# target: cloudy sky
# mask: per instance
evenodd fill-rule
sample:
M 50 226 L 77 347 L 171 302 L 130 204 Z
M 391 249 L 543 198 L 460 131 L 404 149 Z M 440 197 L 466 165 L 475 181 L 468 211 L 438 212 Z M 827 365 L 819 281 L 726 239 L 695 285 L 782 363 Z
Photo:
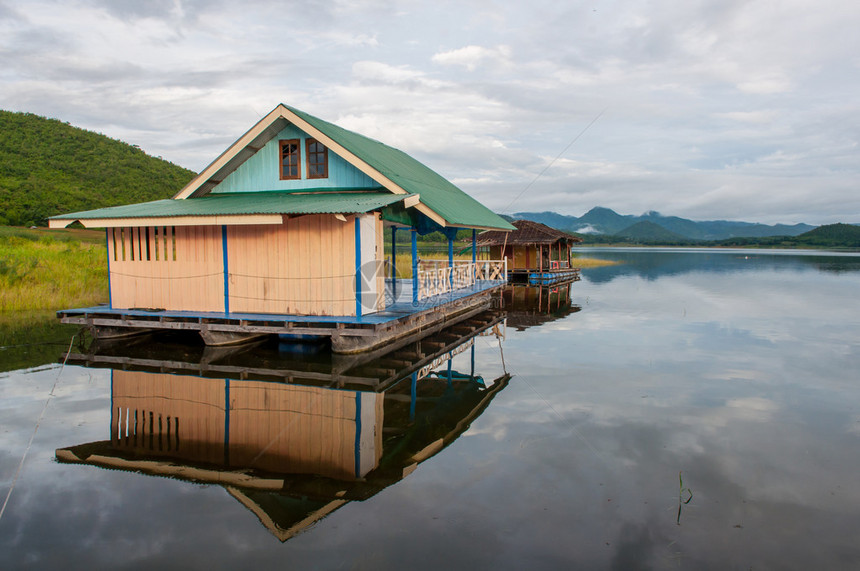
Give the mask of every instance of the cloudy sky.
M 692 218 L 794 223 L 860 222 L 860 32 L 860 3 L 852 0 L 801 0 L 504 1 L 312 0 L 272 2 L 261 0 L 0 0 L 0 108 L 52 117 L 141 146 L 146 151 L 198 172 L 278 102 L 286 103 L 409 152 L 494 209 L 503 212 L 550 210 L 578 216 L 598 204 L 628 215 L 650 210 Z

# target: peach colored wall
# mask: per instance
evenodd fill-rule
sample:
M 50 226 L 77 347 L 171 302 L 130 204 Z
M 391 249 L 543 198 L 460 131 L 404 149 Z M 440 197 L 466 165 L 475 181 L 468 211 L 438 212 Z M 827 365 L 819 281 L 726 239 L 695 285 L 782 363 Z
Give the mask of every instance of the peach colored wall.
M 227 226 L 229 309 L 231 313 L 252 313 L 348 316 L 355 315 L 355 217 L 350 215 L 344 223 L 330 214 L 286 218 L 281 225 L 245 225 Z M 110 267 L 111 304 L 114 309 L 155 308 L 174 310 L 223 312 L 225 308 L 222 237 L 222 226 L 200 226 L 109 228 L 107 245 Z M 383 258 L 383 224 L 378 214 L 372 214 L 376 240 L 361 247 L 370 249 L 378 262 Z M 384 309 L 384 278 L 380 270 L 376 282 L 378 295 L 372 304 L 376 311 Z
M 167 227 L 107 228 L 107 243 L 110 271 L 111 307 L 122 309 L 135 308 L 160 308 L 170 310 L 208 311 L 224 311 L 223 264 L 220 226 L 178 226 Z
M 171 457 L 185 461 L 221 464 L 228 458 L 231 466 L 256 468 L 283 473 L 306 473 L 346 479 L 355 478 L 357 439 L 360 444 L 362 475 L 377 465 L 382 452 L 383 394 L 348 391 L 256 381 L 229 381 L 168 374 L 115 370 L 113 374 L 111 439 L 114 446 L 148 455 Z M 361 435 L 356 438 L 358 408 L 356 399 L 361 399 Z
M 346 222 L 338 220 L 331 214 L 304 216 L 288 219 L 282 225 L 238 226 L 228 227 L 228 258 L 230 311 L 235 312 L 313 315 L 355 315 L 355 216 L 348 216 Z M 377 307 L 384 307 L 384 291 L 381 279 Z M 377 216 L 376 221 L 378 241 L 382 241 L 382 222 Z M 382 248 L 378 247 L 377 256 L 381 256 Z

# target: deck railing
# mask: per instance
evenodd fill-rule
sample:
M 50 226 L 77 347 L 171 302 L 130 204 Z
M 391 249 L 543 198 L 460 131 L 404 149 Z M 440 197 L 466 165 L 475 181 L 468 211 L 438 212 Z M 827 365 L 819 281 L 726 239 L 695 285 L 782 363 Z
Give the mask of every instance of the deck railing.
M 551 261 L 550 264 L 550 269 L 567 269 L 571 266 L 567 260 L 560 260 L 558 261 Z
M 423 299 L 433 296 L 472 286 L 479 280 L 507 280 L 507 258 L 502 260 L 454 261 L 454 266 L 450 266 L 447 260 L 420 260 L 418 270 L 418 284 L 419 288 L 418 299 Z

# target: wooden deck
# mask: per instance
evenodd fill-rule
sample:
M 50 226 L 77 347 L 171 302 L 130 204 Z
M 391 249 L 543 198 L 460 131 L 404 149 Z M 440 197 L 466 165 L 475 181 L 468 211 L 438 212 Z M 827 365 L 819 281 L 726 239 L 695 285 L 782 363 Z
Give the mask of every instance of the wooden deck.
M 103 306 L 62 310 L 57 312 L 60 322 L 87 326 L 95 338 L 117 337 L 156 330 L 190 330 L 199 332 L 207 344 L 216 345 L 236 343 L 261 335 L 284 335 L 302 337 L 330 337 L 332 350 L 337 353 L 355 353 L 372 350 L 396 340 L 424 335 L 441 327 L 472 316 L 488 308 L 506 282 L 499 280 L 480 280 L 468 287 L 413 302 L 411 280 L 395 280 L 393 288 L 391 280 L 386 280 L 387 307 L 385 311 L 362 316 L 314 316 L 249 313 L 199 312 L 144 309 L 113 309 Z

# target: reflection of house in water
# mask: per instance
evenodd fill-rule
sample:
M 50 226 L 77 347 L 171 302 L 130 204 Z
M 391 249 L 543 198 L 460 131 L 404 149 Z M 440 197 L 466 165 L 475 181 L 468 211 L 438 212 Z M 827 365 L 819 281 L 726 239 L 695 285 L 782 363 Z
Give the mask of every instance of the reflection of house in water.
M 69 362 L 112 369 L 112 408 L 109 440 L 56 450 L 58 461 L 85 464 L 220 485 L 255 514 L 283 542 L 351 500 L 364 500 L 410 474 L 421 461 L 435 455 L 463 433 L 510 379 L 506 373 L 491 381 L 475 372 L 475 343 L 488 336 L 498 339 L 500 353 L 504 325 L 499 313 L 486 312 L 371 360 L 362 355 L 342 359 L 327 352 L 319 359 L 302 359 L 281 355 L 272 349 L 248 349 L 231 354 L 204 353 L 190 356 L 188 346 L 169 356 L 167 348 L 149 344 L 125 349 L 125 355 L 103 351 L 69 356 Z
M 562 318 L 581 310 L 580 306 L 571 303 L 570 294 L 571 282 L 565 284 L 552 286 L 511 285 L 504 288 L 502 294 L 503 304 L 507 314 L 507 325 L 520 330 L 539 325 Z

